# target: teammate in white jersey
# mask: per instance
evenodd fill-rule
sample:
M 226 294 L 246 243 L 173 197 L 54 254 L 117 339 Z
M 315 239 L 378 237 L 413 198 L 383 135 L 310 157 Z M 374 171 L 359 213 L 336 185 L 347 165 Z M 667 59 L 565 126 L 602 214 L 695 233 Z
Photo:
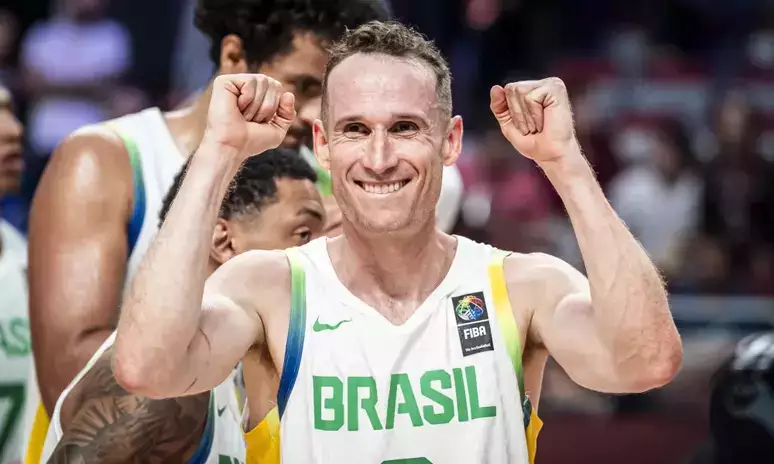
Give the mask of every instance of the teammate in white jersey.
M 28 374 L 32 361 L 32 353 L 29 332 L 27 286 L 27 240 L 11 225 L 0 217 L 0 367 L 0 433 L 0 463 L 9 464 L 21 462 L 22 452 L 22 411 Z M 23 130 L 11 107 L 11 97 L 7 89 L 0 85 L 0 198 L 19 189 L 23 164 L 21 142 Z
M 245 446 L 240 427 L 241 415 L 234 393 L 217 388 L 211 399 L 210 393 L 163 400 L 154 400 L 129 394 L 116 383 L 110 365 L 115 336 L 111 336 L 60 397 L 55 407 L 44 450 L 42 462 L 167 462 L 210 463 L 228 462 L 234 464 L 245 461 Z M 292 150 L 275 150 L 247 160 L 236 177 L 221 207 L 218 221 L 212 236 L 208 272 L 213 272 L 224 262 L 245 251 L 253 249 L 281 249 L 304 244 L 322 232 L 324 220 L 324 209 L 315 184 L 317 177 L 312 168 Z M 165 200 L 161 215 L 163 221 L 182 180 L 181 171 Z
M 32 337 L 42 402 L 30 401 L 30 415 L 36 416 L 30 432 L 29 462 L 37 464 L 48 424 L 47 417 L 60 394 L 115 328 L 121 295 L 157 230 L 156 219 L 163 197 L 177 172 L 202 139 L 212 87 L 208 86 L 188 107 L 166 114 L 155 108 L 78 131 L 61 143 L 52 157 L 35 195 L 30 221 L 30 304 Z M 380 0 L 199 0 L 196 13 L 197 26 L 212 39 L 211 55 L 220 73 L 259 72 L 272 76 L 283 84 L 283 90 L 294 93 L 299 114 L 283 144 L 295 147 L 302 145 L 319 110 L 321 81 L 328 54 L 324 46 L 342 34 L 346 27 L 353 28 L 369 20 L 386 18 L 387 12 Z
M 461 150 L 462 120 L 452 116 L 449 69 L 434 45 L 400 24 L 374 22 L 352 30 L 332 50 L 323 87 L 323 118 L 314 125 L 316 157 L 331 174 L 334 194 L 343 212 L 343 235 L 284 252 L 249 252 L 224 265 L 207 280 L 208 232 L 217 218 L 217 205 L 242 158 L 279 144 L 293 117 L 292 97 L 270 78 L 254 75 L 220 76 L 215 82 L 205 136 L 167 219 L 138 273 L 121 310 L 113 367 L 117 380 L 130 391 L 157 398 L 209 390 L 229 374 L 234 364 L 243 359 L 248 399 L 263 381 L 248 372 L 260 352 L 267 352 L 280 379 L 277 394 L 279 451 L 272 462 L 302 463 L 526 463 L 534 458 L 533 413 L 520 390 L 537 402 L 544 363 L 549 352 L 575 381 L 595 391 L 640 392 L 668 383 L 679 367 L 682 351 L 660 276 L 644 251 L 610 207 L 575 139 L 568 95 L 559 78 L 521 82 L 491 88 L 491 108 L 505 136 L 519 152 L 537 162 L 563 199 L 578 238 L 589 280 L 558 258 L 545 255 L 508 255 L 441 232 L 435 226 L 434 212 L 441 185 L 442 166 L 454 164 Z M 263 419 L 250 403 L 251 425 Z M 248 444 L 248 461 L 262 453 Z

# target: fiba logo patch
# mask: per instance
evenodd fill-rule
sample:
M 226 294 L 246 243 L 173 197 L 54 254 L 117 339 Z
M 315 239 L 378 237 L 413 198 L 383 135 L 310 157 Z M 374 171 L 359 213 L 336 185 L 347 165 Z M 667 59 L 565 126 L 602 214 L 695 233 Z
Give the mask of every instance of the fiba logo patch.
M 481 319 L 486 310 L 483 298 L 479 298 L 476 293 L 471 295 L 466 295 L 456 302 L 455 307 L 455 314 L 461 319 L 466 322 L 472 322 Z
M 492 340 L 491 331 L 487 308 L 483 292 L 475 292 L 451 298 L 460 339 L 463 357 L 486 351 L 491 351 L 494 349 Z

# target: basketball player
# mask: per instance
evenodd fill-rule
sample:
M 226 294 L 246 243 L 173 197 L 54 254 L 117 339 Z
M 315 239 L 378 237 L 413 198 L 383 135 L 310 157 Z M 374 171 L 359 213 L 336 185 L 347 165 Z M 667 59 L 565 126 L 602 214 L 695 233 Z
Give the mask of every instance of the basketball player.
M 264 388 L 267 378 L 255 374 L 263 352 L 280 378 L 277 396 L 279 419 L 272 433 L 281 438 L 279 455 L 265 462 L 457 463 L 527 463 L 533 459 L 538 421 L 526 395 L 537 404 L 544 363 L 549 352 L 577 383 L 604 392 L 642 392 L 668 383 L 680 365 L 682 350 L 661 279 L 649 258 L 609 205 L 575 139 L 570 105 L 564 84 L 555 78 L 492 87 L 491 109 L 515 150 L 539 164 L 563 200 L 577 235 L 589 280 L 558 258 L 542 254 L 510 254 L 437 230 L 434 216 L 443 165 L 453 164 L 461 151 L 462 120 L 452 116 L 448 67 L 435 46 L 400 24 L 373 22 L 348 33 L 332 50 L 323 87 L 322 121 L 314 123 L 315 154 L 332 176 L 334 194 L 343 212 L 343 235 L 285 251 L 256 251 L 239 256 L 217 270 L 205 285 L 209 235 L 231 176 L 245 157 L 279 144 L 293 117 L 293 95 L 282 93 L 280 83 L 260 75 L 219 76 L 215 82 L 206 132 L 170 213 L 126 296 L 120 318 L 113 365 L 117 381 L 130 392 L 153 397 L 169 397 L 206 391 L 228 376 L 236 362 L 243 361 L 248 399 Z M 262 452 L 251 430 L 247 437 L 248 459 Z M 251 426 L 261 420 L 260 412 L 249 406 Z
M 27 278 L 27 244 L 23 236 L 6 221 L 0 218 L 0 367 L 0 443 L 0 463 L 19 463 L 22 455 L 22 412 L 28 373 L 32 362 L 28 318 Z M 22 156 L 22 126 L 12 111 L 11 96 L 7 89 L 0 85 L 0 198 L 19 189 L 23 165 Z
M 154 400 L 129 394 L 116 383 L 110 364 L 114 336 L 110 336 L 92 359 L 60 397 L 54 410 L 43 457 L 44 462 L 183 462 L 194 463 L 245 462 L 244 442 L 239 426 L 240 414 L 233 395 L 217 397 L 210 406 L 210 393 L 163 400 Z M 224 262 L 249 249 L 281 249 L 304 244 L 322 231 L 324 218 L 323 206 L 315 185 L 317 178 L 313 169 L 292 150 L 273 150 L 247 160 L 235 178 L 221 207 L 211 242 L 208 272 L 213 272 Z M 163 222 L 184 175 L 181 170 L 165 200 L 160 216 Z M 206 414 L 211 406 L 217 415 Z
M 189 154 L 199 145 L 206 123 L 206 117 L 212 89 L 210 85 L 188 108 L 165 114 L 154 108 L 75 132 L 56 149 L 38 188 L 30 218 L 30 316 L 37 374 L 45 409 L 39 407 L 30 433 L 29 462 L 37 463 L 48 426 L 46 411 L 51 411 L 59 395 L 115 328 L 118 316 L 117 310 L 124 286 L 136 269 L 157 229 L 156 219 L 164 195 Z M 346 29 L 388 15 L 380 0 L 199 0 L 195 22 L 212 39 L 212 56 L 218 64 L 218 74 L 262 72 L 283 83 L 283 90 L 294 93 L 299 115 L 319 113 L 320 84 L 328 55 L 324 47 Z M 304 123 L 300 117 L 294 121 L 284 145 L 298 146 L 304 137 Z M 37 399 L 27 402 L 35 407 Z

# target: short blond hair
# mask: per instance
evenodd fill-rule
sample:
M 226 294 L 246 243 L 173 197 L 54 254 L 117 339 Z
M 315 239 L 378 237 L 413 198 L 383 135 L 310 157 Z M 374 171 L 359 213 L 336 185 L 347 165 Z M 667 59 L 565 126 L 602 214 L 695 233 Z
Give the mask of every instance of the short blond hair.
M 451 75 L 448 63 L 434 43 L 418 32 L 411 28 L 394 21 L 372 21 L 352 30 L 347 30 L 343 37 L 330 47 L 330 57 L 327 64 L 323 81 L 322 106 L 322 113 L 323 121 L 327 120 L 328 112 L 328 105 L 327 88 L 329 76 L 333 69 L 347 58 L 357 54 L 379 54 L 414 61 L 430 69 L 436 77 L 436 93 L 440 107 L 445 117 L 451 117 L 452 109 L 451 84 Z

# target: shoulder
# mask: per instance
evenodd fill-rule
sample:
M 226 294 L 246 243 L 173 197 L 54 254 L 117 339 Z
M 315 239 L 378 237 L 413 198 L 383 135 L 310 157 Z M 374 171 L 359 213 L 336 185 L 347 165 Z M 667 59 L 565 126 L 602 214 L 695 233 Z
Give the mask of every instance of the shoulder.
M 57 146 L 42 178 L 36 198 L 41 197 L 63 200 L 78 198 L 92 202 L 96 201 L 125 202 L 128 207 L 131 198 L 132 178 L 130 161 L 122 139 L 112 129 L 102 124 L 82 128 L 71 134 Z
M 504 267 L 505 278 L 510 292 L 518 291 L 521 296 L 525 294 L 539 296 L 545 296 L 553 294 L 565 294 L 580 291 L 585 291 L 588 287 L 588 281 L 584 275 L 567 262 L 557 257 L 543 253 L 533 253 L 527 254 L 513 253 L 505 258 Z
M 121 137 L 105 123 L 83 127 L 74 132 L 64 139 L 57 147 L 52 156 L 50 169 L 76 171 L 79 179 L 91 179 L 98 177 L 108 176 L 111 183 L 130 174 L 131 168 L 127 150 Z
M 289 294 L 290 272 L 290 267 L 287 256 L 284 251 L 253 250 L 241 254 L 231 259 L 221 266 L 208 280 L 205 286 L 205 306 L 236 305 L 242 308 L 251 307 L 255 308 L 258 299 L 263 300 L 269 300 L 284 293 Z

